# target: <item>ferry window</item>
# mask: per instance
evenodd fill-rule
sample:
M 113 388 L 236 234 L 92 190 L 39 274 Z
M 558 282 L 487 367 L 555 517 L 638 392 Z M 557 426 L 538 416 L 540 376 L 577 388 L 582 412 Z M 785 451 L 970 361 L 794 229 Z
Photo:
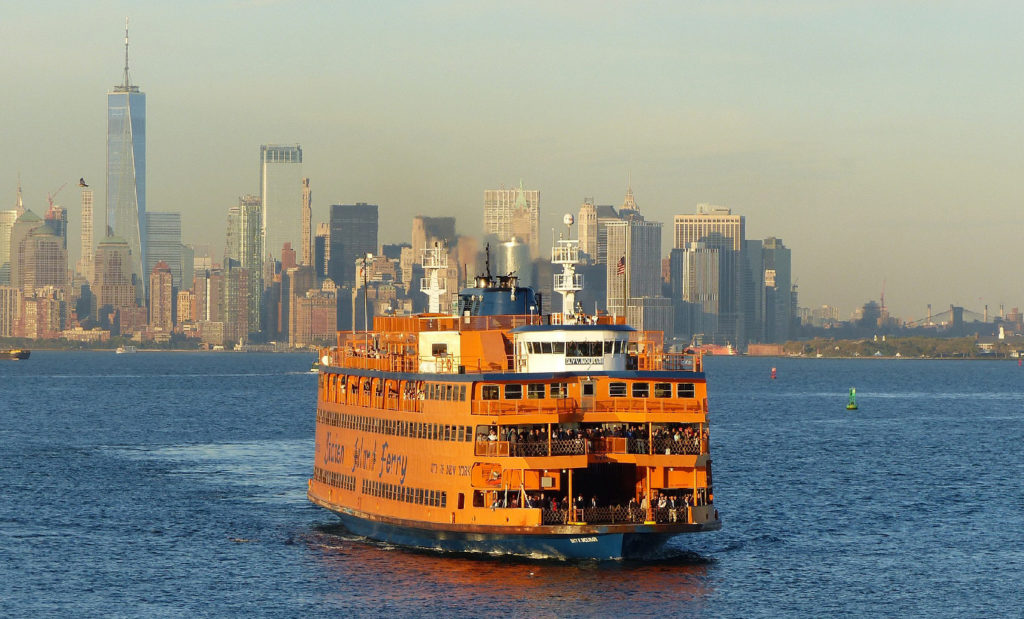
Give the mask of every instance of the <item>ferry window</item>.
M 566 342 L 566 356 L 573 357 L 582 356 L 582 353 L 580 351 L 580 343 L 576 342 Z
M 464 385 L 460 385 L 459 388 L 459 395 L 458 399 L 461 401 L 465 401 L 466 397 L 466 386 Z
M 638 382 L 632 384 L 632 396 L 635 398 L 644 398 L 648 397 L 650 392 L 649 387 L 649 383 L 643 382 Z
M 565 342 L 553 342 L 552 350 L 554 354 L 565 354 Z
M 512 400 L 517 400 L 522 399 L 522 385 L 518 384 L 510 384 L 505 386 L 505 399 Z
M 670 383 L 654 383 L 654 397 L 659 398 L 668 398 L 672 396 L 672 387 Z
M 472 435 L 472 428 L 468 426 L 466 427 L 465 428 L 465 441 L 468 442 L 472 441 L 473 436 Z
M 625 382 L 610 382 L 609 385 L 609 397 L 627 397 L 627 386 Z
M 446 491 L 441 491 L 441 507 L 446 507 L 447 500 L 446 497 Z
M 431 348 L 432 356 L 441 356 L 447 354 L 447 343 L 432 343 Z
M 545 395 L 545 384 L 527 384 L 527 395 L 528 399 L 544 399 Z
M 541 352 L 545 354 L 552 354 L 552 342 L 541 342 Z
M 608 341 L 604 341 L 603 351 L 604 355 L 613 354 L 614 350 L 614 341 L 610 340 L 606 340 Z
M 476 432 L 477 432 L 476 437 L 479 442 L 485 442 L 487 439 L 489 427 L 485 425 L 478 425 Z
M 445 441 L 451 440 L 451 426 L 445 425 L 443 431 L 443 440 L 447 440 Z
M 456 399 L 456 391 L 457 391 L 456 387 L 452 385 L 448 385 L 446 388 L 446 400 L 452 401 Z
M 483 385 L 481 388 L 481 398 L 484 400 L 495 400 L 499 399 L 499 387 L 496 385 Z
M 677 397 L 682 398 L 695 398 L 695 385 L 692 383 L 679 383 L 677 386 Z
M 550 386 L 550 394 L 551 398 L 563 399 L 567 397 L 567 383 L 562 382 L 558 383 L 552 383 Z
M 582 396 L 593 396 L 595 393 L 595 383 L 591 382 L 581 382 L 582 392 Z
M 458 426 L 457 439 L 457 441 L 462 442 L 464 439 L 464 426 Z

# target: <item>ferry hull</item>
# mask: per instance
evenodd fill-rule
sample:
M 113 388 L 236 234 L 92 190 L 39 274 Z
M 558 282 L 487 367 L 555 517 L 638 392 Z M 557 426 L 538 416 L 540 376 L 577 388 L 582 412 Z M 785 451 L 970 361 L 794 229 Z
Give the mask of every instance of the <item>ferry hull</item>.
M 579 532 L 567 533 L 503 533 L 423 528 L 362 517 L 356 514 L 323 505 L 335 513 L 350 532 L 360 536 L 401 546 L 441 552 L 516 556 L 533 559 L 594 560 L 650 559 L 672 538 L 690 531 L 680 530 L 659 533 L 657 525 L 633 525 L 629 531 L 622 531 L 622 526 L 588 526 Z M 694 532 L 718 529 L 720 524 L 686 527 Z

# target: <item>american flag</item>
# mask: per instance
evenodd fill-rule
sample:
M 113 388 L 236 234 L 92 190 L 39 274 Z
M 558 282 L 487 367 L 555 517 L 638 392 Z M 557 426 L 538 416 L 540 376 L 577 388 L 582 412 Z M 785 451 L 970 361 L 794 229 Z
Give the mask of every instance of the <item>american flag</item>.
M 617 264 L 617 275 L 625 275 L 625 256 L 622 256 Z

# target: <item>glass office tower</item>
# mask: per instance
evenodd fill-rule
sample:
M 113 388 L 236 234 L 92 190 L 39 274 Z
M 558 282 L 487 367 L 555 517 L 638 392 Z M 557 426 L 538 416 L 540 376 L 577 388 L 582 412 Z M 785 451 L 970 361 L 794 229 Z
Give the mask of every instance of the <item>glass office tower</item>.
M 260 156 L 260 202 L 262 206 L 263 240 L 263 250 L 267 256 L 280 261 L 282 248 L 285 242 L 290 242 L 294 248 L 302 242 L 301 228 L 302 216 L 302 150 L 299 144 L 294 145 L 262 145 Z
M 128 66 L 128 36 L 126 24 L 125 43 L 125 62 L 123 82 L 107 94 L 107 118 L 108 122 L 106 194 L 106 236 L 114 235 L 122 238 L 127 242 L 130 256 L 130 273 L 135 279 L 138 305 L 144 305 L 146 279 L 144 275 L 146 243 L 145 234 L 146 193 L 145 188 L 146 169 L 145 150 L 145 96 L 136 85 L 131 84 Z

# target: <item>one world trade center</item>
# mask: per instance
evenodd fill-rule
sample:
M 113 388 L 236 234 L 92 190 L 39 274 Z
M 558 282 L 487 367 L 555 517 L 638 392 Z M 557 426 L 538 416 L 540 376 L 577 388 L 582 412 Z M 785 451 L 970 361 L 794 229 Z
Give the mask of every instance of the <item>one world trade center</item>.
M 145 139 L 145 96 L 136 85 L 131 85 L 128 63 L 128 25 L 126 19 L 125 42 L 125 61 L 123 82 L 107 94 L 108 129 L 107 140 L 106 211 L 107 236 L 116 236 L 127 242 L 130 253 L 130 269 L 136 289 L 136 304 L 145 305 L 145 276 L 142 269 L 145 262 L 146 240 L 144 234 L 145 226 L 146 180 Z

